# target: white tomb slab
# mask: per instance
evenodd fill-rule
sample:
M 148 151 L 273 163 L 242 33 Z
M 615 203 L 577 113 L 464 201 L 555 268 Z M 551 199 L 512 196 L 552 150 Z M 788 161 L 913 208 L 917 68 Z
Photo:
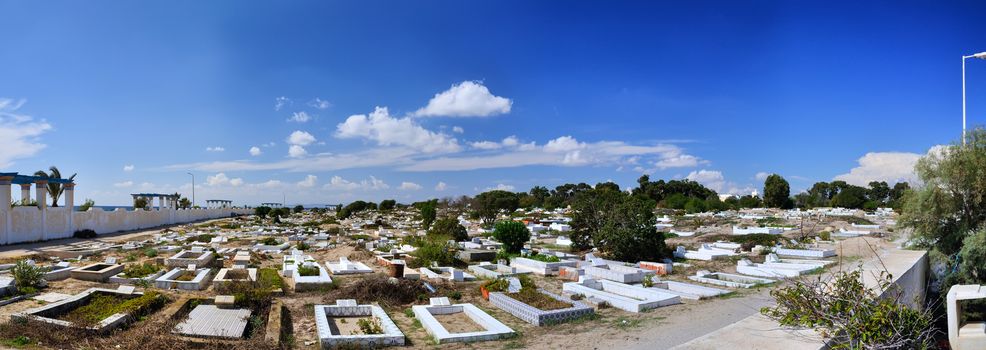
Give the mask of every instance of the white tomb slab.
M 676 295 L 684 299 L 697 300 L 710 298 L 731 293 L 732 291 L 698 285 L 675 281 L 664 281 L 658 280 L 654 282 L 654 286 L 649 288 L 655 289 L 659 289 L 662 291 Z
M 606 280 L 584 279 L 580 282 L 568 282 L 563 284 L 563 292 L 567 294 L 582 295 L 591 300 L 599 300 L 604 301 L 617 308 L 631 312 L 639 312 L 649 309 L 681 303 L 679 296 L 666 292 L 634 285 L 630 285 Z
M 702 283 L 728 287 L 733 288 L 749 288 L 760 285 L 776 283 L 776 281 L 771 279 L 762 278 L 717 272 L 713 273 L 708 271 L 699 271 L 693 276 L 688 276 L 691 280 Z
M 495 340 L 513 336 L 515 334 L 513 330 L 472 304 L 433 305 L 418 305 L 412 306 L 412 311 L 428 334 L 439 344 L 454 342 L 471 342 Z M 438 320 L 435 315 L 453 314 L 462 313 L 484 330 L 480 331 L 460 333 L 450 333 Z

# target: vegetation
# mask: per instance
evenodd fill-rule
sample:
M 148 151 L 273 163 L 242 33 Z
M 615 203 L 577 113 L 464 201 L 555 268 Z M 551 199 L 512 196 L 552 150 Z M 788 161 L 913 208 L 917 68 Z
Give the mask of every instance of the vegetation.
M 94 200 L 87 198 L 86 198 L 83 204 L 79 206 L 79 211 L 87 211 L 94 206 L 95 206 L 95 204 Z
M 11 270 L 11 273 L 14 279 L 14 284 L 20 294 L 30 294 L 43 285 L 45 272 L 43 268 L 30 263 L 26 260 L 19 260 Z
M 890 207 L 898 210 L 902 207 L 904 194 L 911 188 L 907 182 L 896 183 L 892 188 L 885 182 L 874 181 L 869 183 L 869 188 L 849 184 L 844 181 L 834 181 L 830 183 L 822 182 L 815 183 L 812 188 L 793 197 L 795 206 L 802 208 L 827 207 L 839 207 L 857 209 L 874 210 L 879 207 Z
M 534 255 L 527 256 L 527 258 L 543 262 L 559 262 L 560 260 L 557 256 L 553 255 L 536 254 L 532 254 Z
M 195 236 L 189 237 L 186 238 L 186 242 L 190 243 L 195 242 L 206 243 L 210 243 L 212 239 L 216 237 L 216 235 L 212 234 L 203 234 Z
M 776 306 L 763 308 L 760 312 L 785 326 L 810 327 L 820 331 L 822 335 L 833 340 L 831 349 L 925 349 L 933 347 L 933 341 L 937 332 L 932 326 L 935 320 L 930 311 L 920 311 L 908 308 L 902 298 L 903 293 L 895 289 L 890 289 L 891 296 L 881 298 L 871 289 L 864 285 L 860 270 L 836 272 L 833 277 L 810 280 L 797 280 L 791 285 L 772 290 L 771 295 L 778 301 Z M 890 274 L 883 273 L 880 277 L 879 291 L 891 287 Z
M 96 324 L 106 318 L 118 313 L 133 314 L 138 313 L 157 308 L 163 305 L 166 301 L 163 295 L 156 291 L 146 291 L 144 294 L 138 297 L 127 299 L 114 295 L 110 295 L 99 293 L 93 294 L 89 302 L 85 305 L 77 308 L 69 312 L 62 317 L 64 320 L 79 324 L 86 325 Z
M 435 235 L 449 237 L 456 241 L 465 241 L 469 238 L 465 227 L 459 223 L 458 218 L 449 217 L 437 220 L 428 232 L 428 235 Z
M 426 298 L 429 292 L 423 285 L 421 281 L 414 280 L 400 279 L 395 283 L 391 283 L 387 278 L 379 275 L 375 275 L 370 277 L 358 279 L 346 285 L 338 290 L 333 297 L 339 299 L 373 300 L 383 307 L 388 308 L 409 304 L 417 301 L 422 297 Z
M 304 265 L 300 265 L 297 270 L 300 276 L 318 276 L 320 273 L 320 268 L 314 265 L 308 266 Z
M 624 261 L 657 261 L 671 254 L 664 242 L 664 235 L 656 230 L 653 210 L 655 201 L 642 194 L 633 195 L 607 188 L 599 188 L 580 193 L 572 207 L 572 249 L 581 250 L 595 247 L 612 259 Z
M 378 208 L 381 210 L 393 210 L 396 206 L 396 200 L 390 199 L 385 199 L 387 200 L 382 200 L 379 204 Z
M 764 185 L 764 205 L 771 208 L 793 208 L 793 201 L 789 198 L 790 194 L 790 187 L 788 182 L 782 177 L 776 174 L 771 174 L 766 179 Z
M 267 206 L 261 206 L 254 208 L 254 210 L 255 215 L 256 215 L 262 219 L 266 218 L 269 213 L 271 212 L 272 208 Z
M 138 197 L 134 199 L 133 203 L 133 207 L 135 210 L 142 209 L 146 208 L 148 205 L 148 203 L 146 199 L 142 197 Z
M 444 236 L 430 236 L 425 239 L 421 245 L 411 255 L 416 258 L 408 262 L 410 267 L 413 268 L 424 266 L 429 266 L 433 263 L 437 263 L 440 266 L 449 266 L 454 264 L 457 248 L 456 246 L 448 244 L 448 237 Z
M 300 205 L 296 205 L 293 209 L 292 211 L 295 213 L 300 213 L 304 211 L 304 206 Z
M 427 230 L 436 219 L 437 211 L 436 206 L 437 204 L 435 200 L 431 200 L 433 201 L 429 201 L 418 203 L 418 209 L 419 207 L 422 222 L 422 226 Z
M 518 253 L 523 248 L 524 244 L 530 240 L 531 236 L 530 232 L 523 223 L 515 221 L 500 221 L 494 226 L 493 237 L 498 241 L 503 244 L 503 249 L 508 253 Z
M 359 200 L 349 204 L 344 207 L 338 208 L 336 214 L 338 219 L 345 219 L 356 213 L 366 210 L 374 209 L 378 208 L 376 204 Z
M 357 321 L 358 328 L 359 327 L 362 334 L 370 335 L 377 334 L 383 334 L 383 331 L 379 321 L 375 318 L 368 319 L 362 318 Z
M 476 216 L 481 219 L 484 225 L 492 225 L 501 211 L 508 212 L 512 212 L 519 208 L 519 199 L 517 194 L 508 191 L 498 190 L 493 190 L 478 194 L 475 198 L 474 203 L 474 208 Z
M 274 237 L 266 237 L 258 242 L 263 245 L 275 246 L 280 244 L 280 242 Z
M 123 277 L 130 278 L 142 278 L 148 276 L 157 272 L 161 270 L 160 266 L 156 264 L 147 262 L 140 264 L 131 264 L 126 266 L 123 271 Z
M 58 200 L 63 193 L 64 189 L 61 183 L 49 182 L 47 184 L 47 191 L 52 201 L 51 207 L 58 207 Z M 40 170 L 35 172 L 34 176 L 43 178 L 44 179 L 62 179 L 61 173 L 57 167 L 49 166 L 50 174 Z M 73 180 L 77 174 L 73 174 L 66 179 Z
M 309 244 L 303 241 L 299 241 L 296 245 L 296 249 L 303 251 L 309 250 L 311 247 Z
M 143 253 L 146 257 L 151 258 L 155 257 L 158 255 L 158 251 L 156 249 L 152 248 L 147 248 L 143 250 Z
M 257 282 L 271 289 L 284 289 L 283 281 L 278 272 L 278 271 L 272 268 L 260 268 L 258 271 L 258 275 Z

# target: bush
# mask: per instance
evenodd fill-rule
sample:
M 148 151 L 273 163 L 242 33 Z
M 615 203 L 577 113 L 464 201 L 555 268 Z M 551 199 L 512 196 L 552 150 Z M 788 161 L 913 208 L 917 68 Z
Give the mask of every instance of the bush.
M 148 276 L 157 272 L 161 270 L 161 267 L 159 265 L 151 263 L 144 263 L 142 264 L 133 264 L 126 266 L 123 272 L 123 276 L 127 278 L 140 278 Z
M 543 262 L 559 262 L 560 260 L 557 256 L 551 255 L 538 254 L 534 254 L 534 255 L 527 256 L 527 258 Z
M 358 319 L 357 324 L 363 334 L 370 335 L 379 334 L 383 334 L 382 328 L 379 322 L 376 318 L 371 319 Z
M 514 221 L 502 221 L 497 223 L 494 227 L 493 237 L 498 241 L 503 244 L 504 249 L 509 253 L 515 253 L 520 252 L 524 245 L 526 243 L 530 240 L 531 236 L 530 232 L 523 223 Z
M 133 314 L 147 311 L 162 306 L 166 300 L 158 291 L 148 291 L 136 298 L 126 299 L 114 295 L 98 294 L 93 295 L 87 304 L 73 310 L 64 316 L 65 320 L 85 325 L 95 324 L 106 318 L 118 313 Z
M 95 231 L 90 229 L 82 229 L 84 230 L 79 230 L 74 232 L 73 235 L 74 238 L 86 239 L 90 239 L 98 237 Z
M 29 263 L 25 260 L 19 260 L 11 270 L 14 279 L 15 285 L 19 292 L 23 294 L 29 294 L 44 284 L 44 278 L 45 272 L 43 268 Z
M 308 266 L 302 265 L 298 267 L 298 272 L 300 276 L 317 276 L 321 273 L 320 272 L 319 268 L 316 266 Z
M 448 244 L 446 237 L 429 237 L 426 241 L 411 254 L 416 259 L 409 261 L 409 267 L 414 268 L 425 266 L 429 266 L 433 263 L 437 263 L 440 266 L 451 266 L 455 261 L 455 257 L 457 249 L 456 247 Z
M 151 258 L 155 257 L 158 255 L 158 251 L 155 249 L 151 248 L 148 248 L 144 249 L 143 253 L 146 257 Z
M 432 235 L 447 236 L 456 241 L 464 241 L 468 240 L 468 236 L 466 228 L 459 223 L 458 219 L 451 217 L 447 217 L 436 221 L 428 232 L 428 235 Z
M 276 238 L 272 237 L 267 237 L 262 240 L 259 243 L 263 245 L 269 245 L 273 246 L 275 245 L 279 245 L 280 243 Z

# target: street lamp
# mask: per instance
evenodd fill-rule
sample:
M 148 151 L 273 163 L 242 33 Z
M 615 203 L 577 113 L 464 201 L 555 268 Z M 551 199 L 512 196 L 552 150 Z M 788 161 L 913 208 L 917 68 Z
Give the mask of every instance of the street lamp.
M 186 173 L 192 177 L 192 189 L 193 195 L 192 204 L 192 208 L 194 208 L 195 204 L 195 189 L 194 174 L 190 173 Z
M 965 80 L 965 60 L 969 58 L 973 58 L 986 59 L 986 52 L 981 52 L 972 55 L 966 56 L 962 56 L 962 110 L 963 116 L 962 139 L 963 145 L 967 144 L 966 143 L 966 103 Z

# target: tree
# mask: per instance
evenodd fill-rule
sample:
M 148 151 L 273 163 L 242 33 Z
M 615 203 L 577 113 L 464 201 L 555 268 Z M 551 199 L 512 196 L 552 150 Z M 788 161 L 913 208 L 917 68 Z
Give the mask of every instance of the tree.
M 178 203 L 178 206 L 182 209 L 187 209 L 191 208 L 192 203 L 191 202 L 187 197 L 181 197 Z
M 764 192 L 763 203 L 766 207 L 775 208 L 781 208 L 787 205 L 790 195 L 790 187 L 788 182 L 784 178 L 777 174 L 771 174 L 766 179 L 764 183 Z
M 81 206 L 80 204 L 79 211 L 87 211 L 94 206 L 95 206 L 95 202 L 91 199 L 87 198 Z
M 494 190 L 481 193 L 475 197 L 475 207 L 474 209 L 484 224 L 489 225 L 494 222 L 501 211 L 512 212 L 519 207 L 519 200 L 516 194 L 508 191 L 498 190 Z
M 51 207 L 58 207 L 57 202 L 64 190 L 61 184 L 52 182 L 48 182 L 47 187 L 47 193 L 51 196 L 52 202 Z M 33 175 L 45 179 L 62 179 L 61 173 L 57 167 L 53 166 L 49 167 L 50 174 L 39 170 Z M 73 180 L 77 174 L 72 174 L 67 180 Z
M 139 209 L 143 209 L 147 207 L 148 204 L 146 199 L 142 197 L 138 197 L 134 199 L 134 202 L 133 206 L 135 210 Z
M 888 202 L 888 198 L 891 190 L 887 182 L 883 181 L 872 181 L 868 184 L 869 188 L 867 192 L 867 199 L 880 205 L 884 205 Z
M 906 193 L 910 190 L 910 185 L 906 182 L 897 182 L 890 191 L 888 197 L 888 205 L 892 208 L 896 210 L 900 210 L 902 206 L 904 197 Z
M 300 205 L 296 205 L 293 209 L 293 212 L 296 213 L 300 213 L 304 211 L 304 206 Z
M 422 224 L 427 230 L 431 225 L 435 221 L 437 213 L 436 207 L 437 205 L 436 201 L 427 201 L 419 205 L 419 208 L 422 220 Z
M 433 236 L 442 236 L 449 237 L 456 241 L 465 241 L 469 239 L 467 231 L 465 227 L 459 223 L 458 219 L 451 217 L 447 217 L 435 221 L 428 232 L 428 235 Z
M 493 233 L 493 237 L 498 241 L 503 244 L 503 249 L 508 253 L 514 254 L 520 252 L 526 242 L 530 241 L 531 233 L 523 223 L 515 221 L 500 221 L 495 224 Z
M 599 230 L 594 236 L 594 245 L 610 259 L 632 262 L 643 261 L 659 261 L 670 253 L 664 241 L 664 234 L 656 230 L 653 210 L 654 204 L 651 200 L 637 196 L 622 195 L 610 197 L 618 201 L 612 205 L 613 209 L 604 213 L 603 223 Z
M 385 199 L 387 200 L 382 200 L 379 205 L 379 209 L 382 210 L 393 210 L 396 206 L 396 200 L 392 199 Z
M 830 201 L 830 205 L 834 207 L 838 207 L 854 209 L 859 209 L 863 208 L 866 201 L 866 196 L 867 192 L 865 188 L 852 185 L 844 185 Z
M 268 214 L 272 211 L 272 208 L 267 206 L 261 206 L 254 208 L 254 212 L 259 218 L 264 219 L 266 218 Z
M 572 204 L 572 219 L 571 223 L 572 230 L 569 236 L 572 241 L 572 249 L 577 250 L 585 250 L 594 246 L 594 239 L 605 223 L 608 215 L 613 212 L 616 203 L 618 203 L 620 197 L 625 195 L 624 193 L 615 191 L 605 191 L 601 189 L 582 192 L 578 194 Z

